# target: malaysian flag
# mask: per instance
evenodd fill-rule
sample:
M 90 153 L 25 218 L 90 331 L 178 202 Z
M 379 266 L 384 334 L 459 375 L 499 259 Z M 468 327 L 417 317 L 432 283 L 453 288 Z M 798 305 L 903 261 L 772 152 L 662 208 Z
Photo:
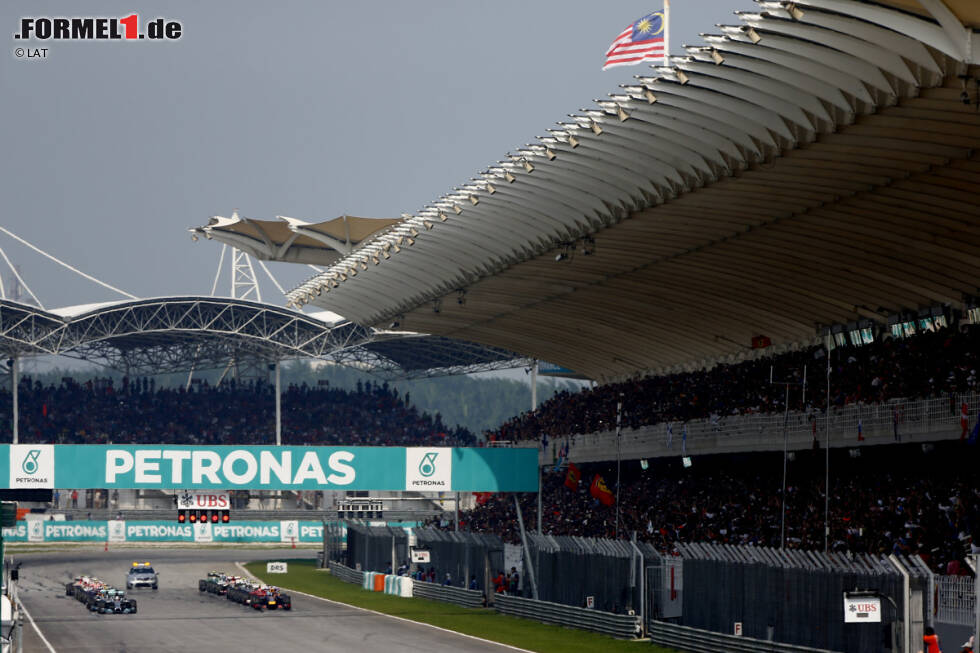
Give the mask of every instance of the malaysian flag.
M 603 69 L 619 66 L 638 64 L 644 61 L 656 61 L 666 63 L 666 48 L 665 39 L 667 32 L 667 19 L 669 0 L 665 0 L 665 10 L 651 13 L 639 19 L 627 27 L 613 42 L 607 52 Z

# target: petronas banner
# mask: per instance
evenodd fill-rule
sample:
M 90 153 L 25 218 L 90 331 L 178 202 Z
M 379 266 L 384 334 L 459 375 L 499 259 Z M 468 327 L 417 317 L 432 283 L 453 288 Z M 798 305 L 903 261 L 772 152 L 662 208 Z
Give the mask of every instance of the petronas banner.
M 302 447 L 224 446 L 202 447 L 171 445 L 152 446 L 120 445 L 0 445 L 0 488 L 219 489 L 325 490 L 512 492 L 532 492 L 538 489 L 537 448 L 359 447 Z
M 323 539 L 323 523 L 319 521 L 240 521 L 227 524 L 178 524 L 171 521 L 52 521 L 34 519 L 18 522 L 16 526 L 2 529 L 3 540 L 7 542 L 108 542 L 112 543 L 133 542 L 243 543 L 321 543 Z M 416 522 L 392 522 L 390 524 L 415 526 Z

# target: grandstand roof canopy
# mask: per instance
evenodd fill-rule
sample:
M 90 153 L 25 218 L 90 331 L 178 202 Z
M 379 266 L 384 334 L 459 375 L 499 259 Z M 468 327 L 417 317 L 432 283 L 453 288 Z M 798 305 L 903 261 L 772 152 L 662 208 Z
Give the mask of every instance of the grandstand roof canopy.
M 396 320 L 403 328 L 483 343 L 556 363 L 592 378 L 605 379 L 713 359 L 747 349 L 753 335 L 767 335 L 775 345 L 813 340 L 821 327 L 866 319 L 884 322 L 897 312 L 945 303 L 960 307 L 977 292 L 980 275 L 980 71 L 979 3 L 972 0 L 799 0 L 758 2 L 758 12 L 739 14 L 735 24 L 719 27 L 667 67 L 656 68 L 585 109 L 366 243 L 290 293 L 291 301 L 325 307 L 364 325 L 385 326 Z
M 319 265 L 329 265 L 354 251 L 370 238 L 379 234 L 399 223 L 402 219 L 386 219 L 355 217 L 346 215 L 327 221 L 312 223 L 279 215 L 277 220 L 259 220 L 240 216 L 236 210 L 231 217 L 213 216 L 208 225 L 189 229 L 196 238 L 198 234 L 230 245 L 262 260 L 278 261 Z
M 507 368 L 522 364 L 512 353 L 480 345 L 406 332 L 376 332 L 345 320 L 330 322 L 285 308 L 240 299 L 188 296 L 119 301 L 49 310 L 0 298 L 0 352 L 6 357 L 45 354 L 64 355 L 96 362 L 130 374 L 147 374 L 222 367 L 232 360 L 270 361 L 299 358 L 317 358 L 352 365 L 383 376 L 404 378 Z

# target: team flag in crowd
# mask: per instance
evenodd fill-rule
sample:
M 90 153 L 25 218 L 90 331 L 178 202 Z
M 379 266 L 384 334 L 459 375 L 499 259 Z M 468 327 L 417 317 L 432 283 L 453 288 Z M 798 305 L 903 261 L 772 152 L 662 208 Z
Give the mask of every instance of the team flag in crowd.
M 666 56 L 669 13 L 669 0 L 664 0 L 664 11 L 653 12 L 642 17 L 631 24 L 618 35 L 606 52 L 604 70 L 612 67 L 638 64 L 648 60 L 666 63 Z
M 581 477 L 581 473 L 578 467 L 573 463 L 569 463 L 568 469 L 564 485 L 572 490 L 577 490 Z
M 590 487 L 590 494 L 601 502 L 604 506 L 612 506 L 615 502 L 615 498 L 613 494 L 609 489 L 600 474 L 596 474 Z
M 482 506 L 488 502 L 493 493 L 491 492 L 476 492 L 474 493 L 476 504 Z
M 563 464 L 567 460 L 569 452 L 569 444 L 567 440 L 563 444 L 559 449 L 558 456 L 553 469 L 553 472 L 558 472 Z

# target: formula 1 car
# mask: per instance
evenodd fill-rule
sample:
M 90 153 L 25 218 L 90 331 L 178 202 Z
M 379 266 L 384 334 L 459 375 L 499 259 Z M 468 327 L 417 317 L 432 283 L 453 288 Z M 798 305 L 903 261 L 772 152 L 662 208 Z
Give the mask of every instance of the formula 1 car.
M 89 610 L 103 614 L 135 614 L 137 611 L 137 605 L 136 601 L 126 596 L 124 591 L 109 588 L 98 593 L 88 604 Z
M 257 589 L 252 591 L 250 595 L 251 599 L 249 605 L 257 610 L 267 609 L 272 610 L 276 609 L 291 610 L 291 599 L 289 595 L 282 592 L 279 588 L 268 586 L 262 586 Z
M 219 572 L 209 572 L 207 579 L 199 581 L 199 590 L 218 595 L 226 595 L 228 588 L 238 582 L 239 577 L 227 575 Z
M 283 593 L 279 588 L 255 583 L 244 577 L 228 575 L 220 572 L 210 572 L 206 579 L 199 580 L 199 591 L 225 596 L 229 600 L 257 610 L 268 609 L 291 609 L 291 597 L 287 594 Z

